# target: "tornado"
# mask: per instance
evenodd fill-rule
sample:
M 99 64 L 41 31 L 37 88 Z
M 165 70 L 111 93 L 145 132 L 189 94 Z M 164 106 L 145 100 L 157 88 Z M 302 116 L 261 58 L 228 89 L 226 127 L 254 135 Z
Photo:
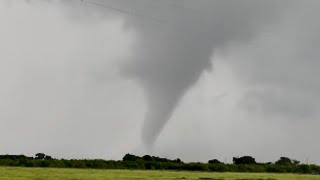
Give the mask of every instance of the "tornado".
M 145 18 L 127 17 L 128 26 L 133 28 L 137 33 L 138 39 L 134 49 L 135 54 L 129 64 L 124 68 L 126 73 L 132 78 L 135 78 L 144 90 L 148 107 L 142 130 L 142 138 L 145 145 L 152 147 L 168 121 L 169 121 L 180 101 L 188 90 L 193 86 L 204 72 L 212 68 L 211 58 L 216 49 L 222 49 L 226 47 L 231 43 L 244 43 L 248 42 L 258 34 L 267 29 L 269 25 L 275 21 L 279 15 L 281 7 L 286 4 L 285 1 L 267 1 L 245 0 L 240 1 L 226 0 L 215 0 L 209 1 L 205 0 L 163 1 L 127 1 L 121 0 L 118 5 L 122 7 L 140 12 Z M 154 17 L 158 19 L 162 21 L 156 21 Z
M 57 1 L 69 5 L 74 5 L 84 3 L 98 7 L 87 10 L 89 16 L 97 13 L 107 15 L 102 16 L 104 20 L 114 15 L 123 17 L 125 23 L 124 28 L 128 28 L 135 33 L 137 39 L 134 45 L 133 50 L 134 54 L 130 59 L 122 68 L 122 72 L 127 77 L 135 80 L 143 89 L 147 105 L 147 109 L 142 130 L 142 139 L 144 144 L 149 147 L 153 146 L 165 126 L 170 119 L 181 100 L 188 90 L 195 84 L 204 72 L 211 70 L 212 66 L 211 58 L 216 50 L 227 48 L 230 44 L 247 43 L 262 32 L 268 31 L 269 27 L 285 14 L 284 11 L 294 1 L 288 0 L 270 0 L 266 1 L 254 0 L 165 0 L 158 1 L 154 0 L 73 0 L 68 2 L 59 0 Z

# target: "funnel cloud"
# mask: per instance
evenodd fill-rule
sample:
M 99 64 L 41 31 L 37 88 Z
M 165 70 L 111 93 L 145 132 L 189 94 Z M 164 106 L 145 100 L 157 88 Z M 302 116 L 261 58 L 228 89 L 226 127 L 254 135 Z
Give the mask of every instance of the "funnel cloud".
M 130 21 L 137 32 L 139 41 L 134 50 L 135 55 L 133 60 L 126 70 L 128 74 L 137 79 L 140 84 L 143 88 L 147 98 L 148 108 L 143 129 L 143 139 L 145 144 L 150 145 L 154 143 L 171 116 L 179 102 L 189 88 L 193 86 L 204 72 L 211 69 L 211 59 L 215 49 L 222 49 L 230 43 L 244 43 L 249 41 L 260 32 L 267 30 L 271 23 L 277 18 L 282 5 L 279 1 L 254 1 L 250 0 L 234 1 L 227 0 L 207 1 L 197 1 L 185 0 L 176 2 L 162 1 L 158 2 L 146 1 L 137 5 L 132 1 L 127 1 L 123 7 L 127 6 L 136 9 L 143 9 L 145 14 L 152 14 L 153 17 L 160 17 L 164 22 L 141 22 L 141 19 L 134 18 Z M 151 4 L 157 7 L 152 8 Z

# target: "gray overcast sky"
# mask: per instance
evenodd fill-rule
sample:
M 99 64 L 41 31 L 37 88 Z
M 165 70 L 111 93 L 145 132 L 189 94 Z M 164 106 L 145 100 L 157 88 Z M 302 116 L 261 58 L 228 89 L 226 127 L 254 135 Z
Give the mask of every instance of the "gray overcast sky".
M 93 158 L 120 159 L 127 152 L 139 154 L 149 153 L 170 158 L 179 157 L 186 161 L 206 161 L 211 158 L 231 161 L 232 156 L 252 155 L 259 161 L 274 161 L 281 156 L 287 156 L 305 162 L 307 157 L 311 163 L 320 163 L 320 145 L 316 142 L 319 136 L 319 90 L 320 26 L 319 16 L 320 0 L 211 0 L 110 0 L 89 0 L 126 11 L 125 13 L 75 0 L 66 1 L 60 0 L 1 0 L 0 5 L 0 154 L 23 154 L 32 155 L 38 152 L 43 152 L 59 158 Z

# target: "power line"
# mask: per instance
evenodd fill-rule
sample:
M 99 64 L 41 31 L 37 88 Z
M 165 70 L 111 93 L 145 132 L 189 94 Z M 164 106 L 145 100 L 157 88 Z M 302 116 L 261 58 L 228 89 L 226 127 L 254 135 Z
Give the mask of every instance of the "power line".
M 195 14 L 202 14 L 202 12 L 200 11 L 187 6 L 180 5 L 174 2 L 169 0 L 170 1 L 165 1 L 168 3 L 164 3 L 166 4 L 166 6 L 174 8 L 179 9 Z M 159 3 L 159 0 L 149 0 L 154 2 L 156 3 Z M 160 2 L 163 3 L 164 1 Z
M 179 12 L 189 13 L 187 14 L 192 13 L 192 17 L 197 19 L 198 20 L 202 21 L 205 18 L 209 16 L 210 18 L 210 15 L 197 9 L 195 9 L 191 7 L 184 5 L 175 3 L 173 0 L 165 0 L 167 1 L 161 0 L 148 0 L 149 3 L 154 5 L 157 4 L 156 6 L 170 7 L 179 10 L 177 9 L 182 10 Z
M 150 16 L 148 16 L 141 14 L 129 11 L 116 7 L 110 5 L 102 4 L 87 0 L 79 0 L 82 2 L 93 5 L 103 8 L 111 9 L 111 10 L 123 13 L 123 14 L 127 14 L 139 17 L 145 18 L 158 22 L 162 23 L 166 21 L 165 20 Z

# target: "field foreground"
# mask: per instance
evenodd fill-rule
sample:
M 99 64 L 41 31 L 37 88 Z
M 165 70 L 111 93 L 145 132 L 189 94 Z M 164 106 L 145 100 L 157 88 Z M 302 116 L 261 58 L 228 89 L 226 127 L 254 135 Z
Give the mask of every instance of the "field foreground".
M 164 180 L 191 179 L 189 180 L 320 180 L 320 176 L 312 175 L 281 174 L 247 173 L 208 173 L 198 172 L 158 171 L 116 170 L 103 170 L 81 169 L 67 169 L 45 168 L 27 168 L 5 167 L 0 167 L 0 180 L 68 180 L 103 180 L 107 179 L 114 180 L 125 180 L 134 179 L 149 180 L 153 179 Z

